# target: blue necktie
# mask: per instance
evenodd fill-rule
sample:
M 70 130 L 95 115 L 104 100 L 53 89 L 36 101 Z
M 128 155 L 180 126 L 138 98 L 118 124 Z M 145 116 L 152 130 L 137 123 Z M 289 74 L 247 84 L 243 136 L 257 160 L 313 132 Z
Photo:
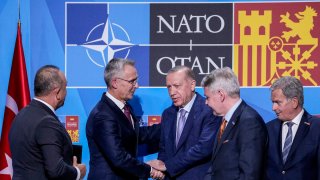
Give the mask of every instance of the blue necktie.
M 185 116 L 187 112 L 186 110 L 182 109 L 180 109 L 179 111 L 180 115 L 180 118 L 179 116 L 176 132 L 176 146 L 177 146 L 181 135 L 186 121 L 186 117 Z
M 283 159 L 283 163 L 285 163 L 289 153 L 292 143 L 292 127 L 294 123 L 292 122 L 287 122 L 286 125 L 288 126 L 288 130 L 285 140 L 283 149 L 282 154 Z

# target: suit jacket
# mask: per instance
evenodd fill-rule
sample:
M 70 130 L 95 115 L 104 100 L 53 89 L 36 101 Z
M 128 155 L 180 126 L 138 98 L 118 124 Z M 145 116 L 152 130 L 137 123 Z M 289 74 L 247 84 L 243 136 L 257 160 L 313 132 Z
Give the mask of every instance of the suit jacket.
M 77 178 L 77 171 L 72 165 L 72 142 L 67 132 L 54 113 L 46 105 L 41 102 L 33 99 L 30 104 L 19 112 L 12 124 L 9 134 L 10 148 L 11 148 L 13 169 L 13 180 L 29 180 L 64 179 L 68 180 Z
M 140 161 L 136 158 L 137 154 L 138 143 L 158 143 L 160 138 L 160 125 L 156 125 L 149 127 L 139 127 L 139 122 L 131 110 L 131 114 L 134 122 L 134 128 L 120 108 L 109 98 L 108 98 L 104 92 L 101 99 L 90 113 L 86 126 L 86 132 L 90 153 L 90 167 L 88 179 L 97 180 L 132 180 L 140 178 L 146 178 L 150 176 L 151 167 L 148 165 Z
M 208 171 L 208 173 L 205 178 L 207 180 L 211 179 L 214 180 L 233 180 L 237 179 L 244 180 L 260 180 L 263 176 L 263 167 L 267 143 L 267 131 L 265 123 L 259 114 L 252 108 L 243 101 L 241 103 L 235 111 L 227 125 L 226 129 L 222 135 L 220 142 L 215 141 L 214 150 L 212 157 L 212 162 L 211 167 Z
M 190 111 L 187 119 L 177 147 L 175 146 L 176 133 L 177 115 L 179 108 L 173 105 L 165 110 L 162 115 L 162 129 L 160 144 L 160 150 L 157 158 L 164 161 L 167 169 L 168 174 L 166 176 L 167 179 L 178 179 L 187 180 L 191 179 L 193 180 L 202 179 L 209 167 L 213 146 L 214 139 L 219 125 L 220 118 L 213 115 L 213 111 L 205 103 L 205 99 L 197 93 L 197 95 L 193 105 Z
M 320 119 L 311 115 L 307 112 L 305 110 L 295 136 L 285 164 L 283 163 L 282 158 L 282 122 L 278 119 L 273 120 L 267 123 L 267 127 L 269 134 L 269 144 L 266 165 L 266 174 L 265 179 L 270 180 L 278 179 L 285 180 L 320 180 L 320 136 Z

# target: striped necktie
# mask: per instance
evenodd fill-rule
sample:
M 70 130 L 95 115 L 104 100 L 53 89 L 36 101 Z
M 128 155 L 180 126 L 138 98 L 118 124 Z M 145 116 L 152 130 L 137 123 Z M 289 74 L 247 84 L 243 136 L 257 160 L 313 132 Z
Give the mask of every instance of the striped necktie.
M 287 122 L 286 125 L 288 126 L 288 130 L 285 140 L 282 153 L 283 161 L 283 163 L 285 163 L 287 159 L 292 143 L 292 127 L 294 123 L 292 122 Z
M 176 146 L 177 146 L 181 135 L 186 121 L 186 115 L 187 111 L 183 109 L 181 109 L 179 110 L 180 116 L 180 118 L 179 116 L 176 132 Z
M 222 135 L 225 129 L 227 124 L 227 120 L 223 118 L 223 120 L 220 126 L 218 134 L 218 142 L 220 142 Z

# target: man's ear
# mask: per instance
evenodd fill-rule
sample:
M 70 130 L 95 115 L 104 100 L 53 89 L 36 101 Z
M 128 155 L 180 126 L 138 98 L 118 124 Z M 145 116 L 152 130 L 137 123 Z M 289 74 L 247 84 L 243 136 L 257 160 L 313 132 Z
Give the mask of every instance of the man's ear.
M 191 86 L 193 93 L 195 91 L 196 83 L 196 81 L 195 80 L 191 80 Z
M 226 92 L 220 89 L 219 91 L 218 89 L 219 98 L 222 103 L 225 99 L 226 97 Z
M 117 89 L 118 87 L 118 83 L 117 78 L 113 78 L 111 81 L 111 85 L 113 89 Z
M 58 87 L 54 89 L 53 92 L 55 95 L 57 100 L 60 100 L 61 99 L 61 95 L 60 94 L 61 88 Z
M 299 103 L 299 102 L 297 98 L 298 97 L 295 97 L 291 99 L 291 102 L 292 108 L 296 109 L 297 107 L 298 109 Z

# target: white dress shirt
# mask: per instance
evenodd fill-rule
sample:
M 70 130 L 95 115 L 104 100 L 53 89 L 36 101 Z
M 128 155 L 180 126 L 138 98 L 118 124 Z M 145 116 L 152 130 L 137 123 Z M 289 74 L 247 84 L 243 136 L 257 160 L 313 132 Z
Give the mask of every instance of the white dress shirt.
M 106 91 L 106 96 L 112 100 L 122 111 L 124 114 L 124 108 L 125 104 L 121 101 L 117 99 L 107 92 Z M 133 122 L 132 117 L 130 114 L 131 118 L 130 121 L 132 126 L 134 127 L 134 123 Z
M 226 127 L 228 125 L 229 121 L 230 121 L 232 116 L 237 108 L 238 108 L 242 101 L 241 97 L 229 110 L 225 115 L 223 118 L 227 121 Z
M 194 94 L 194 95 L 188 104 L 183 107 L 184 108 L 179 108 L 179 110 L 177 116 L 176 126 L 178 129 L 178 120 L 180 117 L 180 109 L 184 109 L 186 112 L 185 116 L 186 120 L 187 120 L 189 113 L 192 107 L 196 97 L 196 94 Z
M 293 141 L 297 131 L 300 123 L 301 121 L 302 116 L 304 112 L 303 108 L 302 111 L 290 122 L 293 122 L 292 129 L 292 141 Z M 287 132 L 288 134 L 288 129 L 287 122 L 284 122 L 282 125 L 282 151 L 283 149 L 284 143 L 286 138 Z

